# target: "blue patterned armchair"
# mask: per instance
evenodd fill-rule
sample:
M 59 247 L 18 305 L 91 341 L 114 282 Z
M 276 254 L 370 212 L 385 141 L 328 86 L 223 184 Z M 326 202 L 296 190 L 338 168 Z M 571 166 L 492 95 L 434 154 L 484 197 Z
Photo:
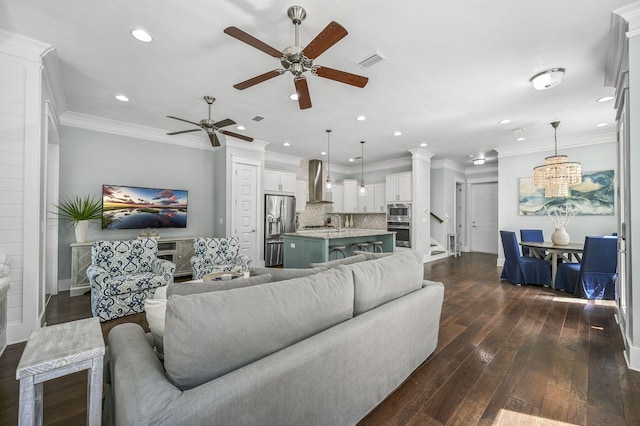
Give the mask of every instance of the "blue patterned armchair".
M 87 275 L 90 282 L 92 315 L 104 321 L 128 315 L 143 312 L 145 300 L 152 295 L 157 287 L 165 286 L 173 282 L 173 274 L 175 270 L 175 264 L 169 261 L 157 258 L 157 241 L 153 238 L 140 238 L 140 239 L 116 241 L 97 241 L 93 244 L 91 252 L 92 263 L 87 269 Z
M 202 279 L 204 276 L 214 272 L 219 272 L 236 270 L 249 271 L 252 263 L 252 259 L 245 255 L 239 254 L 240 244 L 238 239 L 234 237 L 228 237 L 224 238 L 194 238 L 194 255 L 191 259 L 192 275 L 192 279 Z

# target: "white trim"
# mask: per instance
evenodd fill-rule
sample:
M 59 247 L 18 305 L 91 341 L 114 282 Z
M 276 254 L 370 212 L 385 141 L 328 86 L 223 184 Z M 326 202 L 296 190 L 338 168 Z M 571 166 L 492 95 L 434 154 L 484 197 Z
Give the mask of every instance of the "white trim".
M 549 151 L 553 151 L 554 146 L 549 144 L 541 145 L 538 143 L 532 143 L 525 146 L 503 146 L 494 148 L 498 153 L 498 158 L 513 156 L 517 156 L 527 154 L 544 152 Z M 561 149 L 563 150 L 573 148 L 582 147 L 605 143 L 611 143 L 616 141 L 615 128 L 614 131 L 609 134 L 602 136 L 598 139 L 583 140 L 566 143 L 563 142 Z
M 269 151 L 265 151 L 265 161 L 279 164 L 290 165 L 298 167 L 300 162 L 302 158 L 290 155 L 277 153 Z
M 441 169 L 441 168 L 455 171 L 461 173 L 465 173 L 465 168 L 458 163 L 451 160 L 445 159 L 437 160 L 431 162 L 431 170 L 437 169 Z
M 67 105 L 65 92 L 58 61 L 56 49 L 52 47 L 52 48 L 43 53 L 44 74 L 43 77 L 47 87 L 50 89 L 50 98 L 46 100 L 51 102 L 52 115 L 55 119 L 56 126 L 59 126 L 59 115 L 67 110 Z
M 422 148 L 415 148 L 417 149 L 412 149 L 408 151 L 412 154 L 411 160 L 417 159 L 426 161 L 430 163 L 431 159 L 434 155 L 434 154 Z M 413 161 L 412 164 L 413 166 Z
M 2 47 L 2 53 L 11 56 L 33 62 L 40 65 L 42 61 L 42 56 L 53 47 L 49 44 L 45 43 L 0 29 L 0 44 Z
M 640 348 L 634 346 L 628 345 L 628 351 L 624 351 L 624 356 L 627 363 L 628 368 L 636 371 L 640 371 Z M 621 332 L 624 336 L 625 330 L 621 329 Z M 629 342 L 629 338 L 625 338 L 626 341 Z
M 487 165 L 483 166 L 471 166 L 465 169 L 464 173 L 467 176 L 481 174 L 494 173 L 498 174 L 499 170 L 497 165 L 485 166 Z
M 640 29 L 640 1 L 635 2 L 617 9 L 613 10 L 613 14 L 621 16 L 624 19 L 629 23 L 629 31 L 627 34 L 628 37 L 632 37 L 633 35 L 637 34 Z

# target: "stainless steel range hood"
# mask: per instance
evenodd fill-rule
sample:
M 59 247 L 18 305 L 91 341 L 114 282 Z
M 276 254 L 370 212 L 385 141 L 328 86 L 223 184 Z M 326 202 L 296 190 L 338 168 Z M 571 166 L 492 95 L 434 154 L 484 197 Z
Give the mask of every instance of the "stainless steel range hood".
M 323 169 L 323 161 L 315 159 L 309 161 L 308 191 L 309 195 L 308 204 L 332 204 L 332 201 L 325 201 L 323 197 L 324 192 Z

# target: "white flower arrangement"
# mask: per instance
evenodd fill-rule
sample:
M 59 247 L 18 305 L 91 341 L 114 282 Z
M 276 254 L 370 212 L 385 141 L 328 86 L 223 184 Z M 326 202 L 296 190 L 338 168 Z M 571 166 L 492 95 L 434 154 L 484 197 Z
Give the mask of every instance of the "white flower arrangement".
M 554 224 L 555 228 L 565 228 L 570 221 L 572 217 L 576 215 L 580 210 L 577 206 L 568 204 L 559 205 L 548 208 L 544 206 L 545 210 L 550 218 Z

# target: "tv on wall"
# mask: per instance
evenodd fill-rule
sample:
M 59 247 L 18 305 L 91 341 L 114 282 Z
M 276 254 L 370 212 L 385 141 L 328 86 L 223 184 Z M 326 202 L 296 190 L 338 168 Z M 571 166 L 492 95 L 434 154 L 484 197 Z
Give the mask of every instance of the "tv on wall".
M 131 186 L 103 185 L 103 193 L 102 204 L 103 210 L 102 229 L 135 229 L 158 228 L 186 228 L 187 218 L 188 190 L 137 187 Z

